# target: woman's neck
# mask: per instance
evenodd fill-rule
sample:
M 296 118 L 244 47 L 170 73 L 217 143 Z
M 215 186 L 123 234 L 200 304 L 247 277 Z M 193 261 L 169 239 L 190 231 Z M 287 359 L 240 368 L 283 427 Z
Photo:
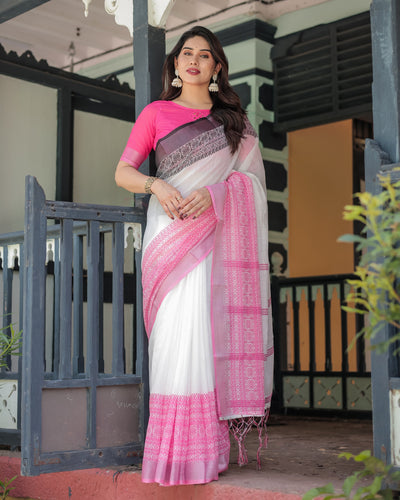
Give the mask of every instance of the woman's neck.
M 200 109 L 210 109 L 213 103 L 209 93 L 208 88 L 198 87 L 197 88 L 193 86 L 191 87 L 184 85 L 182 88 L 182 92 L 178 98 L 173 101 L 186 107 Z

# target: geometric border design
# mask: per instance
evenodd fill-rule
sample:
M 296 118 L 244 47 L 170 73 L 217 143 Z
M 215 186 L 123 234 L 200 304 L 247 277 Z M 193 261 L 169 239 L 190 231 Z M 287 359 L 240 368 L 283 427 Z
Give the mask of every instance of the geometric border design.
M 309 376 L 284 376 L 283 381 L 283 391 L 284 407 L 303 408 L 310 408 L 310 392 Z
M 351 377 L 347 379 L 347 408 L 350 410 L 354 410 L 371 411 L 372 409 L 371 379 L 372 378 L 360 377 Z
M 337 377 L 326 377 L 322 376 L 314 379 L 314 404 L 315 408 L 328 409 L 342 409 L 342 382 L 341 378 Z

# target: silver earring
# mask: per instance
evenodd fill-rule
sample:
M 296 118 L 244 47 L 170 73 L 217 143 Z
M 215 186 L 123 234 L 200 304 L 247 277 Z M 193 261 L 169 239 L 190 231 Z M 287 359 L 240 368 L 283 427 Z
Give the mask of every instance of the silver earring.
M 175 73 L 176 77 L 172 80 L 171 85 L 174 87 L 181 88 L 182 86 L 182 81 L 179 75 L 178 69 L 175 69 Z
M 217 81 L 216 83 L 217 78 L 217 74 L 214 74 L 212 78 L 213 80 L 213 82 L 209 84 L 208 90 L 211 92 L 217 92 L 219 91 L 219 87 Z

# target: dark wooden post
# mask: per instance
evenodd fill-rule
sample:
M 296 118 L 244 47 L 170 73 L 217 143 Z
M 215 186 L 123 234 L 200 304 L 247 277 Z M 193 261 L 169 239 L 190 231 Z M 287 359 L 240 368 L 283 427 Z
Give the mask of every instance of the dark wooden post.
M 58 89 L 57 106 L 57 152 L 56 175 L 56 201 L 73 201 L 73 120 L 72 93 L 70 89 L 66 88 Z
M 148 16 L 148 1 L 134 0 L 134 10 L 133 29 L 135 93 L 135 112 L 137 117 L 144 107 L 151 102 L 159 98 L 162 89 L 161 76 L 162 67 L 165 57 L 165 30 L 149 25 Z M 137 326 L 137 333 L 142 336 L 138 341 L 138 347 L 143 346 L 143 358 L 137 364 L 140 369 L 143 382 L 142 388 L 144 401 L 148 402 L 149 397 L 148 370 L 148 346 L 146 334 L 142 324 Z M 141 167 L 141 171 L 146 174 L 155 174 L 154 156 L 152 154 Z M 144 412 L 141 419 L 141 427 L 146 434 L 149 413 L 148 404 L 144 403 Z M 141 205 L 141 199 L 136 195 L 135 200 L 136 207 Z M 142 314 L 139 319 L 143 323 Z M 137 307 L 142 302 L 140 298 Z
M 400 47 L 400 33 L 398 29 L 400 22 L 400 5 L 397 0 L 373 0 L 371 7 L 372 48 L 373 54 L 373 116 L 375 136 L 375 140 L 367 140 L 365 162 L 366 186 L 368 192 L 379 192 L 377 173 L 381 170 L 391 171 L 400 158 L 400 61 L 399 57 Z M 374 455 L 388 463 L 393 463 L 390 417 L 390 395 L 392 389 L 398 389 L 399 375 L 395 357 L 391 351 L 379 355 L 373 350 L 372 357 L 372 387 L 373 407 Z M 374 342 L 381 342 L 390 338 L 394 332 L 388 323 L 385 327 L 377 336 Z
M 134 0 L 134 17 L 133 24 L 134 28 L 133 33 L 135 93 L 135 107 L 136 117 L 140 113 L 147 104 L 159 98 L 162 89 L 161 76 L 161 71 L 165 56 L 165 30 L 151 26 L 148 21 L 148 2 L 141 0 Z M 154 173 L 154 164 L 151 157 L 140 169 L 145 173 Z

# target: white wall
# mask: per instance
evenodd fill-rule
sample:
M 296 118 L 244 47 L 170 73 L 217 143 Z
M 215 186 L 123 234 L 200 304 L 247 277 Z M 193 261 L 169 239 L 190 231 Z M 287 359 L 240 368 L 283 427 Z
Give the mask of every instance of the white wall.
M 133 123 L 80 111 L 75 111 L 74 116 L 74 167 L 73 190 L 73 200 L 77 202 L 110 205 L 132 206 L 133 200 L 133 195 L 123 189 L 116 186 L 114 178 L 115 169 L 129 136 Z
M 56 90 L 46 87 L 6 76 L 0 75 L 0 215 L 0 234 L 24 229 L 24 215 L 25 175 L 30 174 L 36 176 L 48 199 L 54 199 L 55 193 L 56 160 L 57 108 L 57 99 Z

